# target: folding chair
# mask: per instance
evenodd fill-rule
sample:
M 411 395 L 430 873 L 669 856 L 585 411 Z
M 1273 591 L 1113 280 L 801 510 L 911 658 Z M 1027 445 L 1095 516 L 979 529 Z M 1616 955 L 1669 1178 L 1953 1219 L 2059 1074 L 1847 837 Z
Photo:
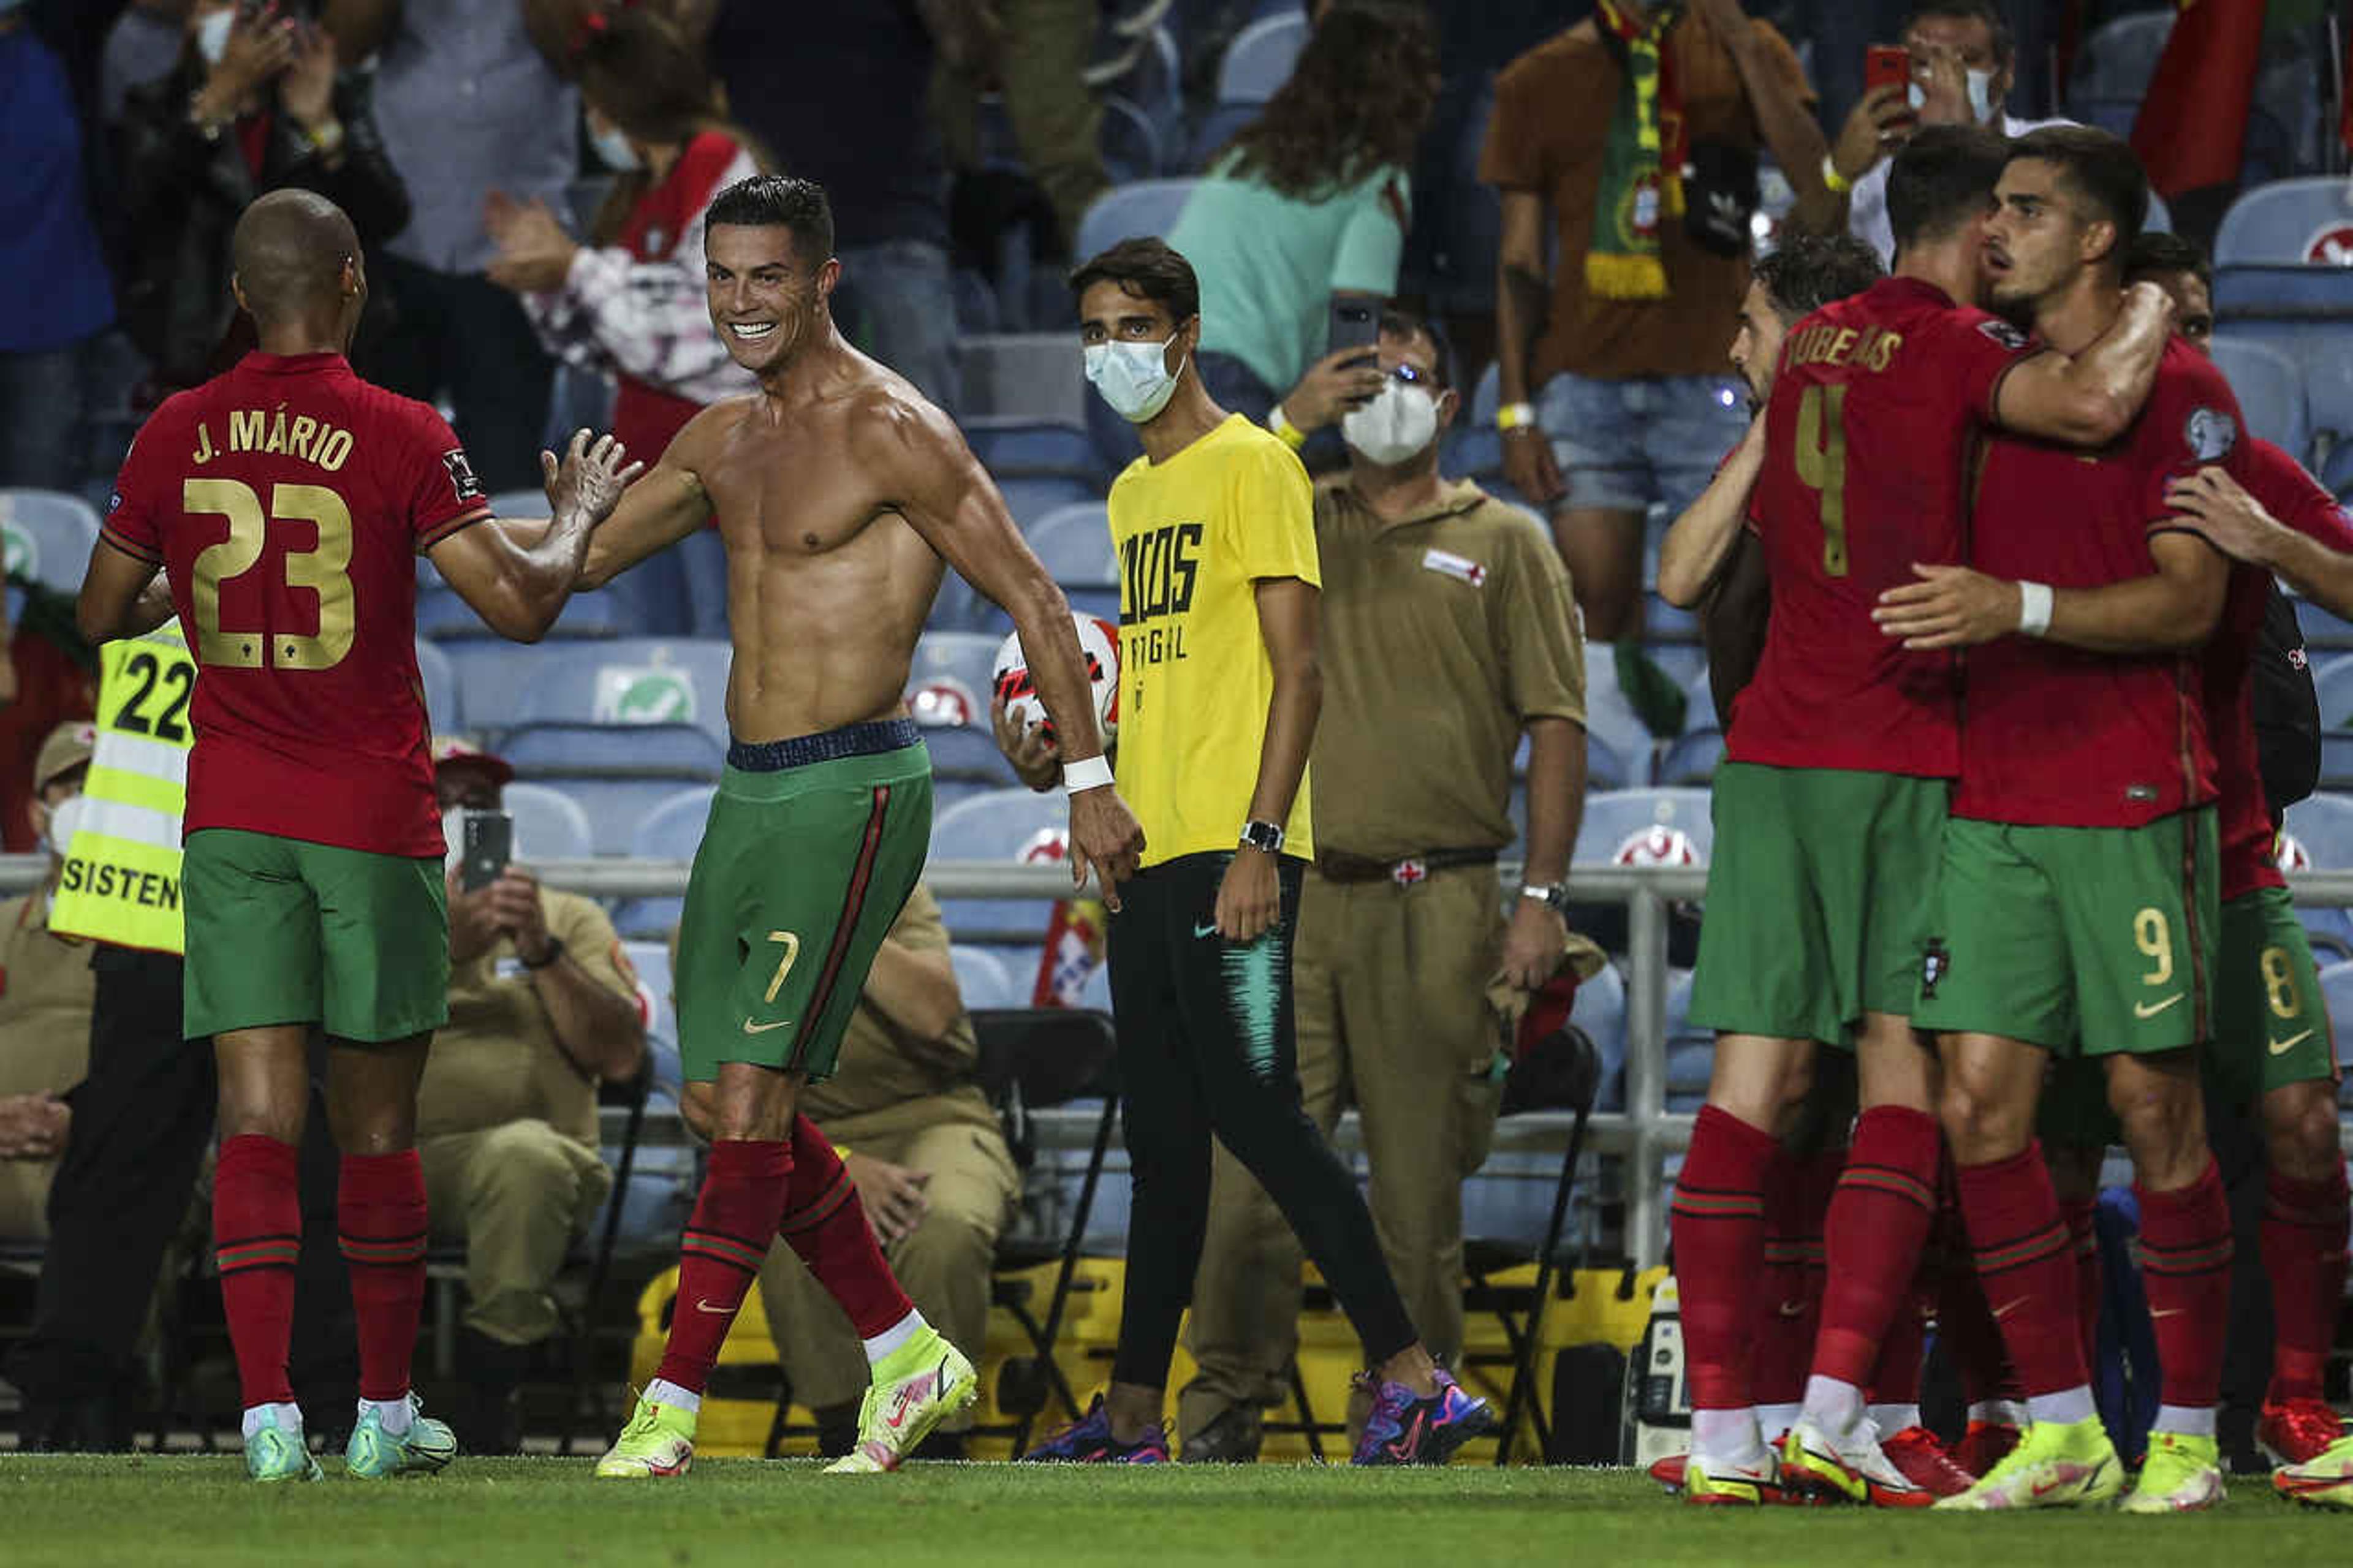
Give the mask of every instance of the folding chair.
M 1017 1167 L 1028 1175 L 1039 1153 L 1032 1113 L 1087 1097 L 1102 1097 L 1087 1164 L 1068 1226 L 1059 1237 L 1008 1235 L 999 1241 L 994 1264 L 993 1305 L 1006 1310 L 1021 1328 L 1033 1347 L 1031 1355 L 1009 1358 L 998 1373 L 997 1404 L 1018 1417 L 1012 1424 L 974 1428 L 975 1436 L 1010 1436 L 1016 1455 L 1026 1449 L 1038 1416 L 1054 1398 L 1074 1421 L 1083 1414 L 1055 1354 L 1117 1115 L 1116 1047 L 1111 1017 L 1099 1012 L 1060 1009 L 976 1009 L 970 1014 L 977 1036 L 979 1081 L 999 1114 Z M 1018 1276 L 1056 1260 L 1060 1268 L 1041 1322 L 1029 1283 Z
M 1506 1116 L 1567 1110 L 1574 1115 L 1543 1240 L 1536 1247 L 1506 1238 L 1466 1238 L 1464 1310 L 1493 1316 L 1504 1327 L 1509 1353 L 1469 1358 L 1472 1363 L 1510 1365 L 1511 1382 L 1497 1441 L 1496 1465 L 1507 1465 L 1523 1415 L 1531 1419 L 1540 1453 L 1550 1452 L 1551 1425 L 1535 1389 L 1545 1312 L 1551 1296 L 1577 1170 L 1600 1079 L 1600 1054 L 1583 1031 L 1572 1024 L 1543 1039 L 1514 1068 L 1506 1085 L 1503 1112 Z M 1537 1269 L 1532 1286 L 1502 1283 L 1500 1275 L 1532 1262 Z

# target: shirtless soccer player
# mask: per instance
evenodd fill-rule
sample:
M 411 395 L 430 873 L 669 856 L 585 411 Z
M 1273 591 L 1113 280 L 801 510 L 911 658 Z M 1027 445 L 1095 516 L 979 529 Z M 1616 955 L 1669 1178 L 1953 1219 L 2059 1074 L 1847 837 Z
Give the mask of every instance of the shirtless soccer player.
M 213 1221 L 224 1304 L 240 1375 L 248 1473 L 261 1482 L 317 1479 L 286 1370 L 301 1216 L 297 1180 L 312 1030 L 328 1037 L 328 1107 L 342 1155 L 337 1222 L 355 1305 L 363 1399 L 346 1456 L 349 1474 L 369 1478 L 439 1469 L 457 1449 L 448 1426 L 417 1415 L 408 1376 L 425 1287 L 426 1189 L 415 1145 L 416 1092 L 433 1030 L 446 1021 L 448 977 L 442 840 L 414 647 L 415 554 L 422 552 L 497 632 L 527 642 L 543 634 L 569 595 L 590 534 L 633 474 L 609 439 L 586 454 L 584 431 L 561 466 L 543 454 L 555 515 L 522 551 L 495 528 L 458 439 L 432 409 L 361 382 L 343 359 L 367 294 L 364 261 L 350 220 L 323 196 L 291 189 L 260 197 L 234 233 L 235 294 L 256 322 L 259 348 L 223 375 L 168 400 L 143 426 L 125 463 L 79 597 L 80 629 L 92 643 L 152 628 L 176 614 L 197 659 L 184 819 L 126 806 L 125 830 L 185 834 L 185 1032 L 216 1039 L 220 1105 Z
M 1110 784 L 1070 609 L 950 420 L 900 377 L 843 342 L 828 305 L 840 271 L 826 193 L 810 181 L 760 175 L 723 191 L 710 207 L 706 241 L 709 311 L 729 351 L 762 384 L 699 414 L 628 494 L 590 552 L 583 584 L 598 584 L 719 518 L 726 552 L 733 658 L 727 697 L 731 752 L 687 889 L 677 982 L 681 1047 L 690 1092 L 708 1099 L 715 1138 L 704 1185 L 682 1238 L 679 1306 L 662 1364 L 596 1474 L 616 1479 L 680 1475 L 690 1466 L 702 1390 L 746 1289 L 780 1231 L 842 1305 L 865 1342 L 874 1378 L 861 1412 L 860 1442 L 836 1471 L 888 1470 L 978 1388 L 970 1363 L 923 1321 L 892 1277 L 831 1145 L 796 1110 L 802 1085 L 828 1075 L 877 950 L 920 875 L 931 825 L 931 763 L 902 702 L 913 649 L 947 563 L 1012 615 L 1047 708 L 1070 744 L 1066 768 L 1074 879 L 1098 869 L 1108 883 L 1134 871 L 1143 833 Z

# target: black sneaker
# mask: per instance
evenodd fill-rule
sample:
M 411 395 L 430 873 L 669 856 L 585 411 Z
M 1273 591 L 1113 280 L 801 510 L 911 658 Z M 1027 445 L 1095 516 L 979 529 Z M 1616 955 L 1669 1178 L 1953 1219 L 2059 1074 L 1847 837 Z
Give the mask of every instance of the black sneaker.
M 1261 1414 L 1254 1408 L 1239 1405 L 1228 1407 L 1192 1434 L 1184 1443 L 1178 1458 L 1187 1464 L 1251 1464 L 1259 1460 L 1263 1436 Z

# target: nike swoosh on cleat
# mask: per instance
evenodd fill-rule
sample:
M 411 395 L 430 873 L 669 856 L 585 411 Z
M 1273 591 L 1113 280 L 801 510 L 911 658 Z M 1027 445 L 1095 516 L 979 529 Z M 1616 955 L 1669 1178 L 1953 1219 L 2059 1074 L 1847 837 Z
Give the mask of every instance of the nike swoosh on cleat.
M 1384 1446 L 1384 1449 L 1390 1457 L 1402 1462 L 1409 1463 L 1416 1458 L 1420 1445 L 1419 1436 L 1427 1421 L 1426 1414 L 1417 1409 L 1410 1423 L 1399 1436 L 1390 1443 Z
M 1992 1309 L 1991 1315 L 1997 1321 L 2002 1320 L 2010 1312 L 2026 1303 L 2031 1298 L 2022 1297 L 2014 1300 L 1998 1308 Z

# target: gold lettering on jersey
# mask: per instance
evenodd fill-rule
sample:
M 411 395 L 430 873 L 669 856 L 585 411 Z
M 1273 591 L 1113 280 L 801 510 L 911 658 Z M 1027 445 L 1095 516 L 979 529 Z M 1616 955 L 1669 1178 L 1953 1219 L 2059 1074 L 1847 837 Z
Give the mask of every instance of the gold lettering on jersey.
M 327 472 L 338 472 L 353 452 L 353 441 L 349 432 L 310 416 L 296 415 L 290 418 L 285 407 L 275 410 L 251 409 L 234 410 L 229 414 L 228 451 L 290 456 L 311 464 Z M 202 463 L 210 457 L 209 439 L 198 426 L 205 444 L 195 460 Z
M 1785 351 L 1784 364 L 1790 367 L 1819 363 L 1835 366 L 1852 366 L 1876 373 L 1887 371 L 1903 342 L 1903 334 L 1874 326 L 1858 329 L 1819 325 L 1807 328 L 1793 336 Z
M 191 460 L 199 465 L 208 464 L 216 454 L 208 431 L 201 421 L 197 428 L 197 445 Z

